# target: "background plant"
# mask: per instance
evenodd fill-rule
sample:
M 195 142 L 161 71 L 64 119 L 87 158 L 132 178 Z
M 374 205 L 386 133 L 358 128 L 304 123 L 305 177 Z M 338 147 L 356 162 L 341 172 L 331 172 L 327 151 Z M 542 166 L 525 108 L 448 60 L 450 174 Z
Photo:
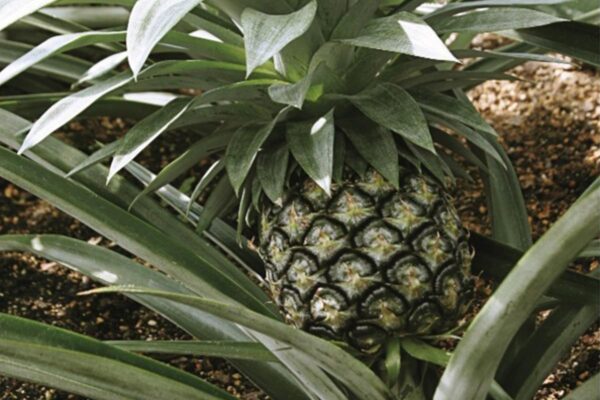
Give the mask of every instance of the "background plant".
M 120 1 L 92 2 L 107 5 L 92 21 L 79 19 L 90 9 L 43 6 L 83 4 L 87 1 L 0 1 L 3 32 L 1 61 L 9 65 L 0 72 L 2 126 L 0 130 L 0 175 L 54 204 L 167 274 L 149 270 L 115 253 L 63 237 L 3 236 L 0 249 L 32 252 L 64 264 L 108 285 L 134 285 L 117 289 L 167 317 L 202 342 L 177 344 L 205 352 L 220 352 L 274 398 L 404 398 L 410 392 L 414 398 L 435 398 L 484 398 L 489 391 L 495 398 L 529 398 L 560 352 L 594 321 L 598 279 L 562 271 L 597 234 L 598 190 L 593 187 L 560 222 L 516 263 L 532 241 L 516 177 L 490 126 L 473 110 L 462 91 L 488 79 L 513 79 L 502 71 L 528 59 L 555 61 L 538 53 L 555 50 L 598 66 L 598 29 L 591 23 L 559 20 L 555 15 L 594 22 L 593 10 L 565 13 L 563 1 L 507 1 L 455 2 L 443 7 L 421 6 L 421 1 L 302 2 L 224 1 L 205 4 L 197 1 Z M 465 157 L 482 170 L 493 223 L 493 239 L 473 237 L 478 257 L 474 265 L 500 280 L 511 272 L 466 333 L 441 381 L 425 364 L 446 365 L 449 355 L 421 341 L 410 338 L 391 345 L 383 359 L 385 384 L 369 368 L 341 348 L 285 325 L 265 294 L 239 269 L 238 264 L 260 276 L 263 268 L 244 236 L 243 221 L 258 191 L 276 200 L 283 185 L 261 176 L 259 147 L 268 146 L 277 126 L 300 116 L 322 117 L 333 107 L 344 110 L 351 104 L 394 133 L 400 157 L 422 166 L 442 181 L 465 172 L 450 159 L 437 157 L 422 149 L 446 148 Z M 191 376 L 121 349 L 177 351 L 173 344 L 103 343 L 13 317 L 2 316 L 2 373 L 55 386 L 96 398 L 189 398 L 193 396 L 227 398 L 226 394 Z M 124 116 L 140 120 L 125 137 L 88 156 L 49 135 L 69 120 L 92 115 Z M 155 176 L 132 160 L 160 134 L 194 134 L 199 141 Z M 359 138 L 347 142 L 353 157 L 373 166 L 385 176 L 393 175 L 398 163 L 394 158 L 379 160 L 377 143 Z M 188 197 L 168 184 L 200 160 L 214 154 L 218 160 Z M 474 52 L 466 46 L 475 32 L 498 31 L 518 41 L 496 52 Z M 541 330 L 518 329 L 541 306 L 555 309 Z M 315 162 L 300 165 L 311 176 L 323 173 L 332 180 L 334 161 L 325 168 L 311 152 L 302 155 Z M 151 198 L 154 192 L 196 227 L 196 234 Z M 417 122 L 399 118 L 396 109 L 409 107 L 428 118 Z M 518 379 L 495 373 L 501 371 L 524 363 L 537 373 L 521 368 Z M 392 13 L 413 27 L 400 31 L 383 17 Z M 141 192 L 118 172 L 125 169 L 147 186 Z M 461 71 L 452 69 L 454 58 L 479 58 Z M 350 70 L 339 79 L 347 47 L 362 49 L 350 54 Z M 240 216 L 237 229 L 218 219 L 234 211 Z M 195 97 L 172 91 L 181 88 L 199 88 L 206 91 Z M 213 187 L 203 208 L 194 201 L 206 187 Z M 266 18 L 246 7 L 269 14 L 288 14 L 279 20 Z M 448 130 L 467 138 L 470 148 L 453 139 Z M 256 124 L 248 135 L 238 133 L 249 121 Z M 450 52 L 436 34 L 446 38 L 457 32 L 449 43 Z M 30 160 L 17 156 L 6 148 L 20 149 Z M 136 378 L 123 383 L 119 378 L 128 374 Z M 425 31 L 429 46 L 419 45 Z M 99 163 L 113 157 L 109 169 Z M 328 42 L 314 37 L 319 29 Z M 116 72 L 125 60 L 129 69 Z M 374 102 L 387 94 L 390 101 Z

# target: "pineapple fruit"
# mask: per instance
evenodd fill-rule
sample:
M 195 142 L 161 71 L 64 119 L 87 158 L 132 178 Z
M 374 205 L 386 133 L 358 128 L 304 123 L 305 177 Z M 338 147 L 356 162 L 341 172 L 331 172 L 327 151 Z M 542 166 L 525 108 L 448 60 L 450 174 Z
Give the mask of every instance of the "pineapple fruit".
M 346 342 L 365 352 L 375 352 L 389 336 L 420 335 L 439 333 L 451 328 L 463 314 L 471 296 L 472 278 L 470 272 L 471 254 L 467 241 L 469 232 L 462 227 L 450 197 L 431 177 L 404 167 L 399 191 L 371 168 L 362 178 L 354 174 L 332 189 L 331 196 L 309 179 L 289 190 L 281 206 L 267 206 L 261 215 L 260 234 L 260 253 L 267 266 L 267 279 L 273 296 L 284 312 L 287 320 L 294 325 L 323 337 Z

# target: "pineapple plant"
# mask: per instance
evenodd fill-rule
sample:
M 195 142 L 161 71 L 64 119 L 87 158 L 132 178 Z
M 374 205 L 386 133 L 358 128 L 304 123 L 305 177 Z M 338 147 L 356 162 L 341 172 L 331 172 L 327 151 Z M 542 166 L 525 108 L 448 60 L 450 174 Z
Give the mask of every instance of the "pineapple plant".
M 431 398 L 435 387 L 419 387 L 425 380 L 411 371 L 411 358 L 436 365 L 447 364 L 447 354 L 423 341 L 454 329 L 471 302 L 473 253 L 492 265 L 489 270 L 504 277 L 520 253 L 532 244 L 517 178 L 495 132 L 472 106 L 464 91 L 488 79 L 515 79 L 502 71 L 525 60 L 557 61 L 538 52 L 542 49 L 564 51 L 598 66 L 597 53 L 588 47 L 597 31 L 582 23 L 565 21 L 539 8 L 562 0 L 488 0 L 429 5 L 420 0 L 176 0 L 36 1 L 0 0 L 0 64 L 0 117 L 7 122 L 0 129 L 0 175 L 64 209 L 159 270 L 151 270 L 108 249 L 53 236 L 0 237 L 0 250 L 30 251 L 79 270 L 105 285 L 134 285 L 116 289 L 153 308 L 203 342 L 190 344 L 230 358 L 243 373 L 275 399 L 395 399 L 417 391 L 415 398 Z M 204 398 L 231 398 L 195 377 L 165 369 L 124 350 L 177 352 L 177 344 L 101 343 L 0 315 L 0 356 L 30 365 L 36 346 L 47 346 L 47 357 L 35 360 L 41 371 L 54 370 L 68 377 L 61 387 L 97 398 L 136 398 L 136 381 L 148 397 L 188 399 L 194 391 Z M 495 239 L 512 248 L 472 235 L 462 226 L 451 191 L 455 177 L 470 179 L 470 173 L 455 157 L 477 167 L 485 184 Z M 100 115 L 138 120 L 125 135 L 87 155 L 50 135 L 73 119 Z M 487 368 L 481 385 L 459 385 L 451 375 L 435 399 L 508 397 L 492 380 L 502 353 L 465 367 L 465 351 L 454 368 L 476 375 L 481 364 Z M 175 140 L 184 134 L 196 142 L 155 175 L 133 160 L 161 134 Z M 568 277 L 558 290 L 545 281 L 516 293 L 528 315 L 544 291 L 559 300 L 576 293 L 578 304 L 588 305 L 593 281 Z M 496 51 L 476 51 L 467 46 L 473 34 L 497 30 L 516 42 Z M 189 194 L 177 190 L 172 184 L 204 159 L 213 162 Z M 503 352 L 525 318 L 508 314 L 497 334 L 497 351 Z M 128 394 L 108 385 L 100 395 L 91 385 L 77 383 L 79 377 L 101 384 L 135 372 Z M 67 348 L 96 369 L 95 374 L 69 369 L 62 349 Z M 0 363 L 0 372 L 53 385 L 54 376 L 29 377 Z M 585 38 L 566 46 L 560 28 Z M 179 220 L 154 199 L 155 195 L 180 214 Z M 269 288 L 270 298 L 240 267 Z M 489 246 L 506 256 L 499 261 L 489 254 Z M 81 4 L 94 4 L 80 19 Z M 19 157 L 5 147 L 11 147 L 35 161 Z M 92 21 L 89 12 L 107 16 Z M 429 369 L 428 381 L 440 378 Z M 36 333 L 22 338 L 24 328 Z
M 400 6 L 372 0 L 318 2 L 313 0 L 276 2 L 230 1 L 201 4 L 186 32 L 168 31 L 200 2 L 179 0 L 177 10 L 165 2 L 139 1 L 134 6 L 128 23 L 145 16 L 148 23 L 127 31 L 129 72 L 117 74 L 105 82 L 82 89 L 93 101 L 131 85 L 131 90 L 170 89 L 183 85 L 203 92 L 198 97 L 177 96 L 137 124 L 121 142 L 99 151 L 104 157 L 113 155 L 109 180 L 159 134 L 172 129 L 206 129 L 210 132 L 159 174 L 135 200 L 157 189 L 209 154 L 221 155 L 191 196 L 190 203 L 216 179 L 196 231 L 208 229 L 212 220 L 238 207 L 238 232 L 242 232 L 247 221 L 265 266 L 264 276 L 272 297 L 289 323 L 323 337 L 343 341 L 366 353 L 376 353 L 389 337 L 434 335 L 453 329 L 469 304 L 472 283 L 468 234 L 459 220 L 447 187 L 460 167 L 440 154 L 446 146 L 462 155 L 473 153 L 467 148 L 456 149 L 457 142 L 448 132 L 458 133 L 492 159 L 493 168 L 506 168 L 506 160 L 495 146 L 495 131 L 481 118 L 465 97 L 456 95 L 464 86 L 491 78 L 507 78 L 496 73 L 451 70 L 459 61 L 443 41 L 453 32 L 482 31 L 471 27 L 471 18 L 516 11 L 530 15 L 530 21 L 517 23 L 518 28 L 544 25 L 560 19 L 530 9 L 505 9 L 494 3 L 486 13 L 467 3 L 434 10 L 409 12 L 414 5 Z M 20 150 L 31 148 L 60 125 L 53 120 L 68 121 L 60 106 L 67 98 L 52 106 L 32 127 Z M 185 47 L 184 52 L 201 55 L 195 60 L 157 59 L 151 64 L 146 58 L 161 39 L 167 45 Z M 118 43 L 119 32 L 83 32 L 59 45 L 59 52 L 92 36 Z M 0 73 L 0 83 L 21 72 L 9 67 Z M 164 21 L 150 17 L 152 13 L 170 17 Z M 464 16 L 454 14 L 475 9 Z

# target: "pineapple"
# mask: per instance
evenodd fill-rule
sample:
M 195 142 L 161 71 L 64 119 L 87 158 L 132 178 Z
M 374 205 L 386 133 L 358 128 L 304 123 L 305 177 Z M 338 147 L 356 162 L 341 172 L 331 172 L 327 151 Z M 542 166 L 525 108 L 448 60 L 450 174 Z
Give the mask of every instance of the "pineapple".
M 399 191 L 372 168 L 361 177 L 354 173 L 332 188 L 331 196 L 309 179 L 288 190 L 281 206 L 267 205 L 262 212 L 260 227 L 260 253 L 267 267 L 266 277 L 273 295 L 289 322 L 298 327 L 328 338 L 347 342 L 366 353 L 376 351 L 387 337 L 397 335 L 423 335 L 437 333 L 450 329 L 463 314 L 471 295 L 472 278 L 470 272 L 471 255 L 468 244 L 468 231 L 463 228 L 448 194 L 429 176 L 404 167 Z

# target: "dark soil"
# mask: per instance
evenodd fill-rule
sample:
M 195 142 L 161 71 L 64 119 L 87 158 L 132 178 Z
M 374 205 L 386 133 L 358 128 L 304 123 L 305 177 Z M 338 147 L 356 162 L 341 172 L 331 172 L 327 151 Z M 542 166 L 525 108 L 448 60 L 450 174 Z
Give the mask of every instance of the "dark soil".
M 480 110 L 499 132 L 518 173 L 531 221 L 534 238 L 538 238 L 575 200 L 600 172 L 600 74 L 569 66 L 528 63 L 512 72 L 525 80 L 514 82 L 488 82 L 470 93 Z M 113 295 L 78 297 L 76 293 L 96 286 L 89 279 L 58 265 L 26 254 L 4 253 L 0 259 L 0 311 L 33 319 L 102 339 L 190 339 L 187 335 L 167 321 L 123 296 Z M 115 246 L 96 233 L 53 207 L 5 181 L 0 180 L 0 234 L 15 233 L 53 233 L 66 235 L 106 246 Z M 560 399 L 587 378 L 600 370 L 600 330 L 594 327 L 583 336 L 552 374 L 547 378 L 535 399 Z M 168 362 L 205 378 L 243 399 L 261 399 L 265 397 L 226 362 L 218 359 L 179 357 Z M 95 139 L 107 142 L 122 134 L 130 125 L 125 121 L 100 118 L 68 126 L 68 140 L 85 149 L 91 149 Z M 490 229 L 484 197 L 480 185 L 458 182 L 461 195 L 460 211 L 469 228 L 486 234 Z M 0 400 L 17 399 L 82 399 L 53 389 L 0 377 Z M 193 142 L 193 137 L 175 141 L 167 136 L 151 146 L 139 158 L 155 172 Z M 598 259 L 573 266 L 578 270 L 587 272 L 599 267 Z M 489 295 L 490 287 L 483 285 L 480 289 L 483 296 Z M 202 164 L 192 172 L 196 176 L 206 167 Z M 178 180 L 177 185 L 186 185 L 188 181 Z

